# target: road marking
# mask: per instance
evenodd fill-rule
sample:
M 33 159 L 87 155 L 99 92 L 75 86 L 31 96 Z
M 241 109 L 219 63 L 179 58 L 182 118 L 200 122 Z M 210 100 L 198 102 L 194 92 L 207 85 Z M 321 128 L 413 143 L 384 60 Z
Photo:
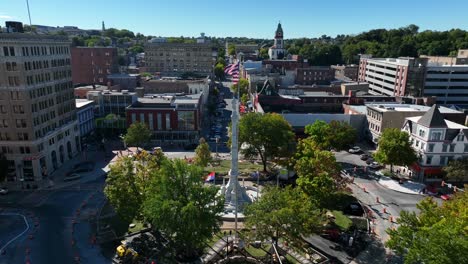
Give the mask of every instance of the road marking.
M 24 221 L 26 225 L 26 229 L 18 235 L 9 241 L 1 248 L 0 247 L 0 252 L 4 252 L 2 251 L 11 243 L 20 237 L 29 230 L 30 227 L 26 218 L 24 215 L 15 213 L 2 213 L 0 215 L 9 216 L 13 216 L 11 215 L 18 216 L 22 216 Z

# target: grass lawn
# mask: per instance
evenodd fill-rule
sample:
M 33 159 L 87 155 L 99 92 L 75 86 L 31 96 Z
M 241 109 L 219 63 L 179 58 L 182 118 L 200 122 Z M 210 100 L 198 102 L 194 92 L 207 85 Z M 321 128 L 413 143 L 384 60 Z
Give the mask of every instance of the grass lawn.
M 221 160 L 219 164 L 213 164 L 213 166 L 208 166 L 204 168 L 205 172 L 210 173 L 208 172 L 214 171 L 218 174 L 222 174 L 227 175 L 230 169 L 231 165 L 231 160 Z M 249 174 L 255 171 L 262 171 L 263 169 L 263 165 L 261 164 L 256 164 L 249 161 L 239 161 L 239 170 L 240 174 Z
M 286 254 L 286 258 L 288 262 L 288 263 L 297 264 L 301 263 L 299 262 L 295 259 L 295 258 L 288 254 L 287 256 Z
M 139 221 L 135 220 L 131 223 L 135 224 L 135 227 L 131 228 L 129 226 L 128 231 L 128 232 L 135 233 L 133 232 L 137 232 L 145 228 L 143 225 L 143 223 Z
M 262 244 L 262 248 L 265 250 L 263 250 L 260 248 L 256 248 L 252 246 L 248 247 L 245 248 L 248 253 L 254 257 L 263 257 L 267 255 L 268 254 L 264 251 L 269 251 L 271 247 L 271 245 L 269 244 Z
M 340 211 L 335 210 L 335 211 L 332 212 L 335 217 L 335 224 L 343 231 L 347 230 L 351 225 L 353 222 L 346 216 Z

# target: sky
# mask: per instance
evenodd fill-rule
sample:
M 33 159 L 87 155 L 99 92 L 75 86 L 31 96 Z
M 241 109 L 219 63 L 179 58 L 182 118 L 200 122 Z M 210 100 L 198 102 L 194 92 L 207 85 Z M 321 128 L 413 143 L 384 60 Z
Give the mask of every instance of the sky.
M 420 30 L 445 30 L 456 28 L 468 30 L 468 0 L 298 0 L 237 0 L 231 1 L 219 0 L 79 0 L 29 0 L 32 24 L 55 26 L 77 26 L 84 29 L 100 29 L 103 20 L 107 28 L 127 29 L 147 35 L 160 36 L 198 36 L 203 31 L 207 36 L 228 37 L 273 38 L 279 20 L 282 24 L 285 38 L 318 37 L 324 34 L 331 36 L 339 34 L 355 34 L 375 28 L 397 28 L 413 24 L 419 25 Z M 26 0 L 0 0 L 0 25 L 4 26 L 4 21 L 13 20 L 29 24 Z

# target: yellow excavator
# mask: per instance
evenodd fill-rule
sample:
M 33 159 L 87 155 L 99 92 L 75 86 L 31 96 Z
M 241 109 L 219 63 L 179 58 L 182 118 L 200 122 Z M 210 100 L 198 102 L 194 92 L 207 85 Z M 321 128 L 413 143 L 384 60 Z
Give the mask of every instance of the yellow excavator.
M 121 243 L 122 244 L 118 246 L 116 250 L 117 258 L 121 260 L 133 260 L 133 261 L 137 259 L 139 255 L 138 254 L 129 244 L 128 246 L 128 242 L 124 240 L 122 240 Z

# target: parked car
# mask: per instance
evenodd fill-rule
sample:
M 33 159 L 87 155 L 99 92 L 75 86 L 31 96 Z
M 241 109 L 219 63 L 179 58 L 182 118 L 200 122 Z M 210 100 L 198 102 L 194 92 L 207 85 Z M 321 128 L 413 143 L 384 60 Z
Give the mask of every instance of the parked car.
M 374 161 L 375 162 L 372 162 L 369 166 L 370 168 L 375 169 L 379 169 L 381 166 L 379 163 Z
M 73 174 L 66 175 L 63 180 L 66 181 L 70 181 L 77 180 L 81 178 L 81 175 L 77 173 L 71 173 Z
M 373 162 L 375 161 L 373 159 L 369 157 L 366 161 L 366 164 L 369 165 Z
M 369 159 L 369 155 L 367 154 L 361 154 L 360 157 L 361 160 L 365 160 Z
M 9 190 L 6 188 L 0 188 L 0 193 L 1 195 L 5 195 L 9 193 Z
M 344 209 L 344 213 L 350 215 L 357 216 L 361 216 L 364 214 L 364 210 L 361 205 L 357 202 L 352 202 Z
M 189 144 L 184 146 L 184 149 L 187 150 L 192 150 L 196 149 L 198 145 L 194 143 L 193 144 Z
M 356 146 L 352 147 L 350 150 L 349 148 L 349 153 L 351 153 L 356 154 L 361 152 L 361 151 L 360 147 Z
M 440 198 L 445 201 L 447 201 L 451 199 L 452 197 L 452 195 L 450 194 L 442 194 L 444 195 L 440 195 Z

